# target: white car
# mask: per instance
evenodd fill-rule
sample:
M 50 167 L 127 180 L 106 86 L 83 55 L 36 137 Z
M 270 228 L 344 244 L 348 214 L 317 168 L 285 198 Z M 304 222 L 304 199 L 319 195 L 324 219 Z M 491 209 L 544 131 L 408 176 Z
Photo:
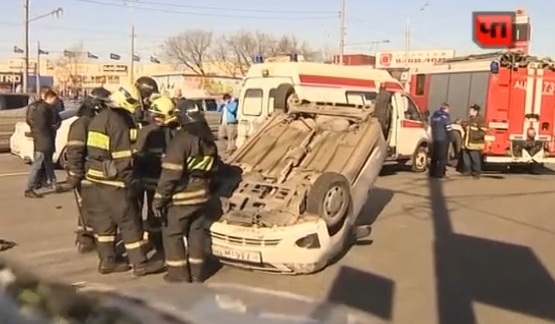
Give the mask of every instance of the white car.
M 221 169 L 222 175 L 217 177 L 216 189 L 222 204 L 222 215 L 208 225 L 211 243 L 211 252 L 224 263 L 250 269 L 288 274 L 306 274 L 316 272 L 324 267 L 345 248 L 355 232 L 361 233 L 355 225 L 357 217 L 366 203 L 386 157 L 387 147 L 379 122 L 372 116 L 373 108 L 368 106 L 316 104 L 295 102 L 287 113 L 274 114 L 229 158 Z
M 26 122 L 17 122 L 15 125 L 15 129 L 10 138 L 10 152 L 20 158 L 26 163 L 31 163 L 33 160 L 34 145 L 29 133 L 30 129 Z M 56 152 L 54 153 L 53 160 L 59 168 L 65 168 L 67 161 L 65 152 L 69 129 L 72 123 L 77 119 L 76 114 L 77 110 L 73 109 L 69 109 L 60 113 L 62 120 L 61 125 L 57 132 L 56 139 Z

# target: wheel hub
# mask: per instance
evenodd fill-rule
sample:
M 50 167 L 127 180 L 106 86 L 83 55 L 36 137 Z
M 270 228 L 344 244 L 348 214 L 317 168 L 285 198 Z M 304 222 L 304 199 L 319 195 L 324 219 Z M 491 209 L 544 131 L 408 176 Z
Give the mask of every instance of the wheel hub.
M 334 216 L 338 213 L 343 209 L 345 193 L 343 189 L 339 186 L 335 186 L 328 191 L 324 200 L 324 209 L 326 213 L 330 216 Z
M 427 159 L 426 155 L 422 153 L 423 154 L 418 154 L 415 160 L 417 166 L 421 167 L 425 165 L 427 161 Z

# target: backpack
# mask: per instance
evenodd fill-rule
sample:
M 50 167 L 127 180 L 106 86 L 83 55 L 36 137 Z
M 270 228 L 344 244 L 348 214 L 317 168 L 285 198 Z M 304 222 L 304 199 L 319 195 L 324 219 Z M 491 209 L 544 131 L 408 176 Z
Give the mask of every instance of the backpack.
M 34 121 L 34 115 L 40 101 L 36 101 L 27 106 L 26 115 L 25 119 L 28 126 L 33 127 Z

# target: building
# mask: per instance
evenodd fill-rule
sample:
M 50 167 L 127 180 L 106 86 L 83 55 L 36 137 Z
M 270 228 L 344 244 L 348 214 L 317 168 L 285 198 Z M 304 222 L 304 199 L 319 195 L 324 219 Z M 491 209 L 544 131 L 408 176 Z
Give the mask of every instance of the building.
M 111 91 L 119 84 L 130 79 L 130 64 L 119 61 L 103 62 L 92 62 L 69 58 L 65 58 L 55 61 L 44 55 L 37 65 L 37 58 L 29 60 L 29 72 L 28 87 L 31 92 L 36 91 L 37 77 L 37 69 L 39 77 L 39 86 L 46 86 L 53 87 L 65 94 L 74 94 L 78 92 L 89 90 L 96 87 L 103 86 Z M 192 74 L 175 68 L 171 65 L 146 62 L 135 62 L 133 77 L 145 76 L 151 76 L 155 75 L 164 80 L 166 84 L 175 84 L 175 82 L 168 82 L 164 76 L 179 75 L 179 86 L 185 86 L 189 85 L 198 88 L 202 83 L 202 87 L 217 87 L 213 84 L 228 84 L 228 81 L 213 81 L 217 79 L 228 80 L 227 74 L 221 63 L 206 63 L 204 69 L 212 76 L 205 78 L 200 78 Z M 16 57 L 0 63 L 0 91 L 20 91 L 23 75 L 23 57 Z M 225 89 L 230 88 L 226 85 Z

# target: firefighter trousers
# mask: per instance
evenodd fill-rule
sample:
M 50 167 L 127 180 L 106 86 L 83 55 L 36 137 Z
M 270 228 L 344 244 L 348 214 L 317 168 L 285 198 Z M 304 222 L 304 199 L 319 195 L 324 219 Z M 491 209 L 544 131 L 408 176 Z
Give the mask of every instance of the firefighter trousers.
M 204 205 L 182 205 L 178 206 L 173 206 L 168 209 L 167 220 L 166 224 L 162 227 L 163 237 L 163 242 L 165 253 L 166 263 L 170 271 L 177 268 L 181 268 L 189 270 L 192 277 L 198 278 L 202 276 L 202 271 L 205 255 L 205 245 L 206 239 L 203 226 L 205 209 Z M 187 243 L 185 246 L 185 239 Z
M 90 215 L 91 205 L 92 190 L 93 190 L 92 184 L 85 184 L 81 183 L 74 189 L 76 194 L 75 193 L 76 202 L 79 214 L 77 228 L 78 232 L 93 232 L 89 219 L 92 217 Z
M 115 247 L 117 230 L 119 229 L 121 235 L 127 252 L 130 263 L 135 266 L 145 263 L 147 260 L 143 246 L 143 234 L 141 220 L 137 209 L 137 205 L 131 188 L 122 188 L 103 184 L 95 183 L 93 186 L 93 193 L 91 201 L 91 216 L 90 221 L 97 240 L 97 248 L 99 256 L 101 260 L 113 260 L 116 256 Z

